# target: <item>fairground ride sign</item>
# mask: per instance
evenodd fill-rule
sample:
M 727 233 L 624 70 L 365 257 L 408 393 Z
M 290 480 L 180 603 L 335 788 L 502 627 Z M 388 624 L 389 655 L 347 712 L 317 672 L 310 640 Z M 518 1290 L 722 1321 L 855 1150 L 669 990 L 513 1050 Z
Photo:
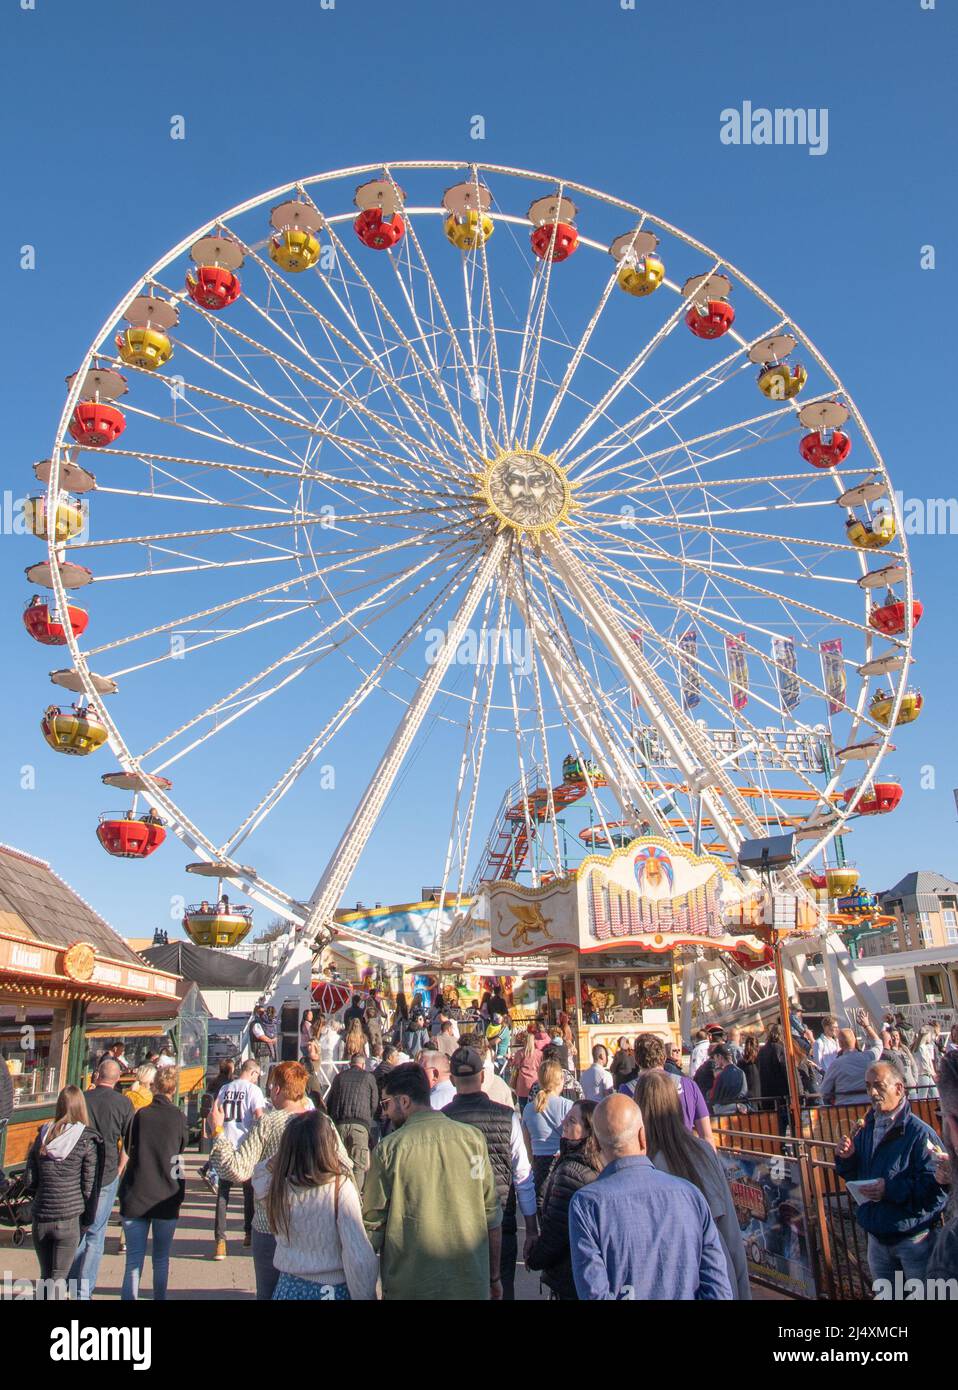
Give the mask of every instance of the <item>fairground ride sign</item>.
M 605 857 L 588 856 L 574 874 L 533 889 L 508 881 L 483 885 L 488 898 L 492 949 L 497 953 L 515 956 L 571 947 L 587 953 L 628 948 L 644 952 L 667 952 L 677 947 L 695 945 L 734 952 L 760 961 L 766 949 L 764 943 L 752 934 L 735 934 L 732 923 L 743 918 L 744 887 L 720 861 L 658 837 L 643 837 Z

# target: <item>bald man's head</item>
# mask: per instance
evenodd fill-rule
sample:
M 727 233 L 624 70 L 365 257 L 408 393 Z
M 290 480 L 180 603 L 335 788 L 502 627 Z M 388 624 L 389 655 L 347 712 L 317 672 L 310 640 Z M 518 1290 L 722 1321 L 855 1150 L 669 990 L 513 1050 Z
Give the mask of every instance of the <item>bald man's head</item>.
M 112 1058 L 105 1058 L 99 1065 L 96 1072 L 95 1081 L 98 1086 L 115 1087 L 122 1073 L 122 1068 L 119 1063 Z
M 433 1049 L 425 1049 L 420 1053 L 419 1062 L 426 1074 L 430 1084 L 431 1089 L 442 1082 L 448 1080 L 450 1075 L 450 1059 L 447 1054 Z
M 613 1093 L 599 1104 L 593 1114 L 593 1128 L 603 1157 L 608 1163 L 620 1157 L 646 1154 L 645 1135 L 641 1112 L 635 1102 L 629 1097 Z
M 855 1033 L 849 1029 L 840 1029 L 838 1033 L 839 1046 L 841 1051 L 848 1051 L 857 1049 L 857 1041 Z

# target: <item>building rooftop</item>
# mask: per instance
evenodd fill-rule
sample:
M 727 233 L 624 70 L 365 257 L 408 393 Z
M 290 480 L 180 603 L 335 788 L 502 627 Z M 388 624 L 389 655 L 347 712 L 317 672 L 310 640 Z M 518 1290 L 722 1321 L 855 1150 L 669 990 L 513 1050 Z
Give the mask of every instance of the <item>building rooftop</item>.
M 87 942 L 101 955 L 115 961 L 142 968 L 143 960 L 105 920 L 42 860 L 0 843 L 0 931 L 65 949 L 78 942 Z
M 919 870 L 908 873 L 892 887 L 879 894 L 880 900 L 914 897 L 923 894 L 958 896 L 958 884 L 934 871 Z

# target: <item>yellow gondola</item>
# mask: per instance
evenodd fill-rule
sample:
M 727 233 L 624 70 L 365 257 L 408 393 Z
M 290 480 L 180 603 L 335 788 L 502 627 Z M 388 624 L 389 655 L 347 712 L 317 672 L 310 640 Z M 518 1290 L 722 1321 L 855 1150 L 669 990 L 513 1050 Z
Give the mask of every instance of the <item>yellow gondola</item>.
M 107 741 L 108 734 L 106 729 L 88 709 L 75 709 L 66 710 L 51 705 L 46 711 L 41 722 L 41 730 L 48 745 L 56 751 L 68 754 L 82 756 L 94 751 Z
M 194 943 L 201 946 L 228 948 L 236 946 L 247 936 L 252 926 L 252 908 L 244 905 L 230 905 L 227 901 L 214 904 L 204 902 L 187 907 L 182 923 L 184 930 Z
M 55 541 L 61 542 L 79 534 L 84 530 L 86 523 L 86 513 L 82 504 L 69 497 L 61 496 L 58 500 L 56 508 L 55 533 Z M 38 538 L 49 540 L 47 517 L 47 500 L 45 495 L 27 498 L 24 504 L 23 513 L 27 529 Z
M 163 366 L 170 360 L 173 352 L 172 342 L 167 334 L 149 327 L 133 326 L 116 335 L 117 350 L 124 363 L 150 371 L 154 371 Z
M 627 264 L 620 269 L 616 277 L 619 287 L 632 296 L 643 297 L 650 295 L 660 286 L 664 278 L 665 270 L 663 262 L 654 256 L 649 255 L 642 258 L 634 264 Z
M 775 400 L 791 399 L 798 395 L 807 382 L 807 370 L 801 363 L 774 362 L 762 371 L 758 379 L 758 387 L 767 398 Z
M 923 707 L 923 697 L 919 691 L 909 689 L 904 693 L 895 726 L 896 727 L 912 722 L 918 718 Z M 869 707 L 869 713 L 874 720 L 884 727 L 888 728 L 894 704 L 894 695 L 879 689 L 873 697 Z
M 878 511 L 870 523 L 867 519 L 851 516 L 846 523 L 846 531 L 849 542 L 856 547 L 872 550 L 886 547 L 896 536 L 896 525 L 894 515 L 889 511 Z
M 452 212 L 444 222 L 444 232 L 450 242 L 462 251 L 471 251 L 485 244 L 494 233 L 493 219 L 486 212 L 481 215 L 475 210 L 470 210 L 461 217 Z
M 270 255 L 272 260 L 287 272 L 300 272 L 312 268 L 318 263 L 320 255 L 320 243 L 317 237 L 308 231 L 293 228 L 282 231 L 270 240 Z

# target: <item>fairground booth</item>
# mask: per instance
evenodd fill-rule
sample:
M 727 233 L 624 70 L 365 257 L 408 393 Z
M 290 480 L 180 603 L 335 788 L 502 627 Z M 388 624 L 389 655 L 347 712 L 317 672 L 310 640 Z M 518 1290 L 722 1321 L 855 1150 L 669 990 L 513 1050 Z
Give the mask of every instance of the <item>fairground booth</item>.
M 679 1025 L 683 956 L 702 950 L 729 952 L 744 966 L 767 964 L 770 950 L 751 930 L 746 886 L 719 860 L 658 837 L 641 837 L 605 856 L 589 855 L 574 872 L 532 888 L 508 880 L 485 883 L 479 903 L 449 936 L 449 959 L 471 960 L 486 946 L 494 959 L 506 964 L 538 957 L 545 971 L 545 1011 L 553 1022 L 565 1011 L 577 1032 L 580 1059 L 586 1064 L 598 1042 L 614 1049 L 616 1038 L 652 1031 L 673 1044 L 681 1042 Z
M 21 1166 L 41 1122 L 52 1117 L 58 1093 L 64 1084 L 84 1085 L 89 1078 L 89 1056 L 123 1035 L 124 1024 L 139 1034 L 153 1024 L 168 1037 L 177 1027 L 182 1004 L 176 976 L 147 964 L 45 862 L 6 846 L 0 846 L 0 1051 L 14 1082 L 14 1108 L 8 1125 L 0 1128 L 0 1164 L 9 1169 Z

